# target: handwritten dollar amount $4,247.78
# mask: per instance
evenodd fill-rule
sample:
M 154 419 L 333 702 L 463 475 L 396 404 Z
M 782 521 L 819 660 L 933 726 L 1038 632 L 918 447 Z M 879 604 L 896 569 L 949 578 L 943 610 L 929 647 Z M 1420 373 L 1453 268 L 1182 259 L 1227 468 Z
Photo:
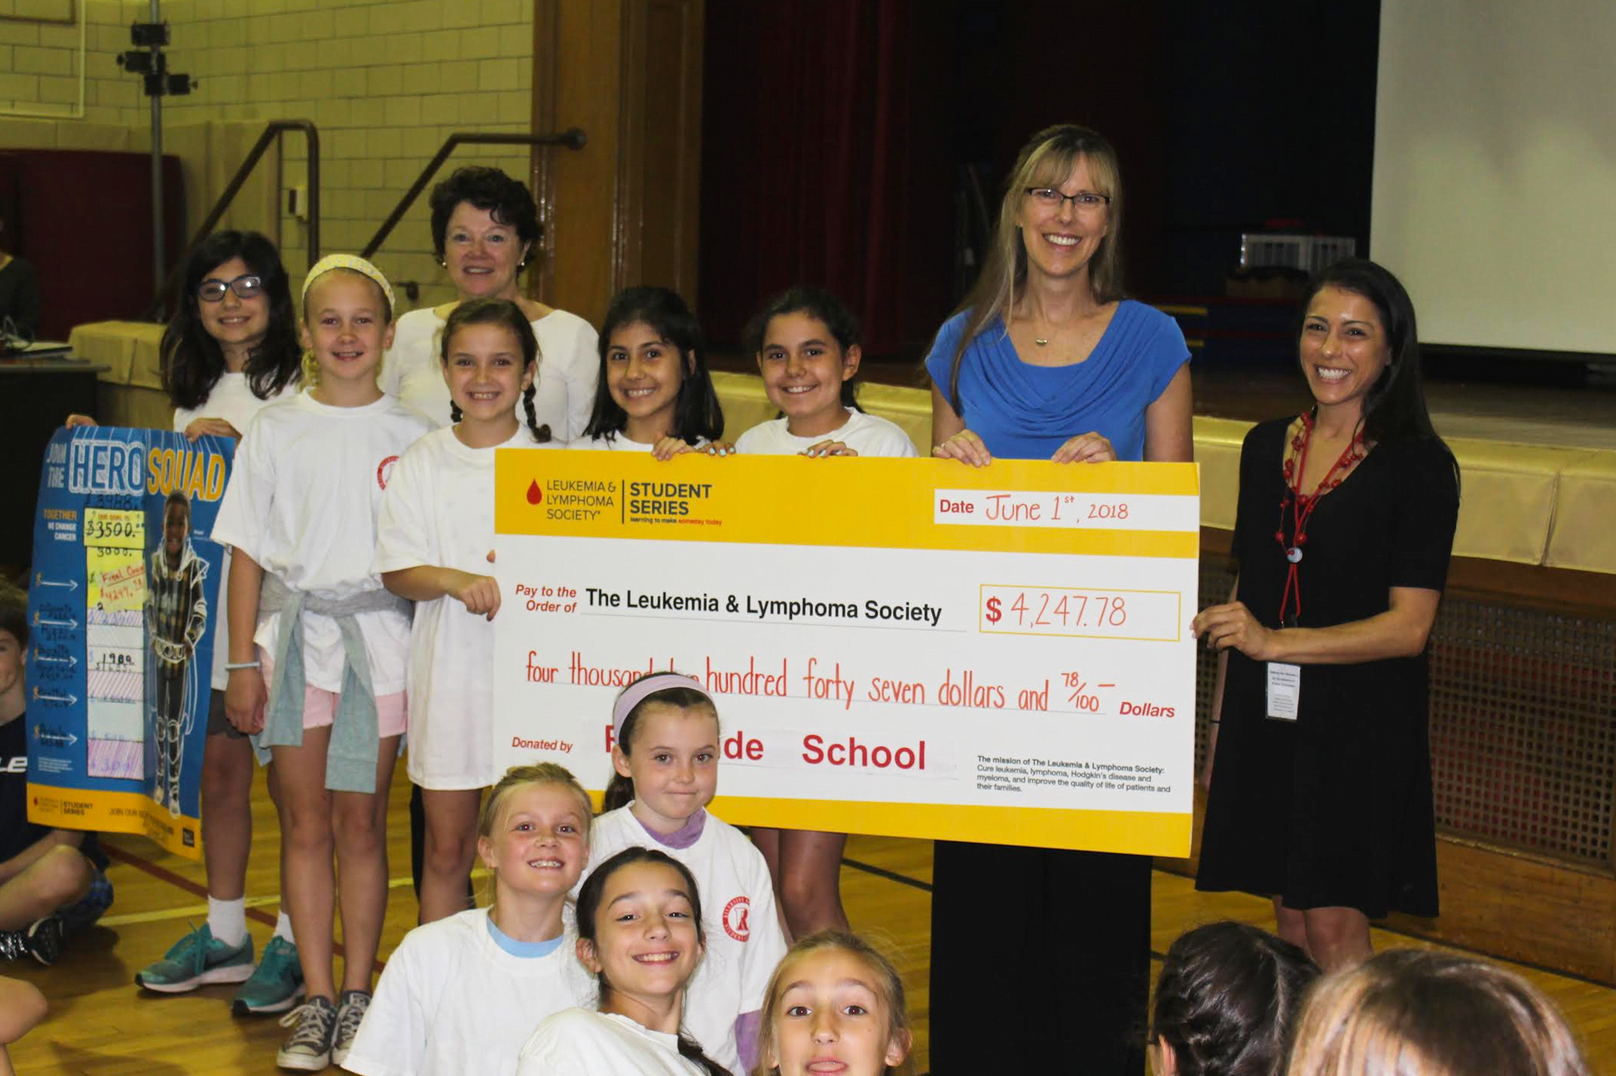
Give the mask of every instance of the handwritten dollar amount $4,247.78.
M 984 632 L 1166 641 L 1178 641 L 1182 631 L 1182 595 L 1177 591 L 1037 587 L 985 584 L 980 587 L 979 630 Z

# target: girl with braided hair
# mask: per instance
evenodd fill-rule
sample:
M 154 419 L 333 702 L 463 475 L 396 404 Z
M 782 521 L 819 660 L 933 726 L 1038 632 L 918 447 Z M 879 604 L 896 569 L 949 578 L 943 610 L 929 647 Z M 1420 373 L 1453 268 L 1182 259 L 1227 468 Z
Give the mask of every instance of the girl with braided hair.
M 577 958 L 596 980 L 600 994 L 595 1009 L 579 1007 L 559 1011 L 542 1020 L 521 1050 L 516 1076 L 593 1076 L 598 1073 L 630 1076 L 732 1076 L 732 1071 L 710 1056 L 686 1026 L 687 991 L 708 950 L 698 882 L 687 865 L 663 851 L 630 845 L 599 864 L 582 883 L 576 902 Z
M 453 405 L 454 426 L 433 431 L 408 449 L 397 464 L 380 507 L 375 565 L 388 591 L 418 603 L 410 645 L 408 687 L 412 716 L 407 768 L 410 778 L 422 791 L 426 827 L 419 921 L 428 923 L 466 909 L 466 881 L 475 856 L 480 790 L 496 781 L 492 755 L 492 621 L 500 606 L 499 588 L 492 575 L 494 461 L 496 448 L 555 447 L 548 426 L 537 422 L 533 401 L 539 356 L 537 342 L 525 315 L 515 303 L 504 299 L 479 299 L 460 304 L 450 315 L 442 336 L 440 363 Z
M 1156 987 L 1149 1040 L 1152 1071 L 1163 1076 L 1271 1076 L 1284 1070 L 1295 1022 L 1307 990 L 1320 975 L 1319 969 L 1302 949 L 1255 927 L 1229 920 L 1200 926 L 1181 935 L 1168 949 Z

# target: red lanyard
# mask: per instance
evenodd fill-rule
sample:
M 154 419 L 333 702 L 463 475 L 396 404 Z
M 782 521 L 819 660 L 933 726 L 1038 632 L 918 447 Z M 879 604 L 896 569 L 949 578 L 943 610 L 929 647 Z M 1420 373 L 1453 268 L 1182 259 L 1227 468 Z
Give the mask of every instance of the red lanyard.
M 1301 493 L 1301 485 L 1314 424 L 1313 415 L 1309 411 L 1301 416 L 1303 431 L 1292 439 L 1292 447 L 1297 453 L 1297 459 L 1284 463 L 1287 491 L 1280 504 L 1280 527 L 1275 533 L 1275 538 L 1289 563 L 1279 617 L 1280 626 L 1294 626 L 1302 614 L 1300 591 L 1299 568 L 1306 542 L 1306 528 L 1319 499 L 1327 492 L 1339 486 L 1342 479 L 1333 477 L 1337 471 L 1349 468 L 1364 456 L 1362 429 L 1358 430 L 1340 456 L 1326 473 L 1310 496 Z M 1293 539 L 1287 543 L 1285 535 L 1285 520 L 1288 508 L 1291 517 Z M 1287 614 L 1294 594 L 1295 616 L 1287 623 Z

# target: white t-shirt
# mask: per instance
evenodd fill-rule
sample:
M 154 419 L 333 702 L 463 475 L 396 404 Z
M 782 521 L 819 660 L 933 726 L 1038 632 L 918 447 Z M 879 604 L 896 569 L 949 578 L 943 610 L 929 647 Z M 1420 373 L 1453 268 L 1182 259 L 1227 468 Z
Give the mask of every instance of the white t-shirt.
M 296 380 L 282 388 L 279 393 L 268 400 L 262 400 L 252 394 L 246 373 L 227 371 L 221 375 L 203 402 L 195 409 L 175 408 L 173 420 L 174 432 L 183 433 L 190 423 L 200 418 L 221 418 L 244 433 L 259 410 L 271 403 L 296 395 L 299 389 Z M 227 552 L 222 560 L 218 594 L 218 609 L 214 622 L 215 626 L 212 677 L 212 688 L 223 691 L 228 685 L 228 672 L 224 667 L 228 660 L 228 585 L 230 558 Z
M 522 1048 L 516 1071 L 519 1076 L 705 1076 L 706 1069 L 678 1053 L 676 1035 L 648 1030 L 624 1015 L 599 1013 L 582 1007 L 561 1011 L 544 1019 Z
M 797 437 L 787 431 L 787 419 L 783 417 L 761 423 L 742 434 L 736 443 L 736 452 L 746 454 L 798 454 L 815 444 L 827 441 L 841 441 L 863 456 L 886 457 L 916 457 L 918 453 L 910 439 L 895 423 L 881 417 L 848 409 L 848 418 L 842 427 L 829 433 L 812 437 Z
M 554 1013 L 592 1002 L 596 990 L 592 979 L 575 957 L 575 938 L 564 935 L 558 949 L 542 957 L 522 958 L 503 951 L 488 933 L 488 909 L 473 909 L 415 928 L 407 934 L 387 962 L 344 1068 L 364 1076 L 455 1076 L 465 1072 L 485 1076 L 511 1076 L 517 1071 L 518 1055 L 540 1021 Z
M 211 534 L 217 542 L 239 549 L 291 588 L 334 600 L 382 588 L 374 568 L 377 512 L 390 472 L 406 448 L 431 428 L 425 419 L 390 396 L 359 408 L 323 405 L 305 392 L 261 409 L 245 433 Z M 395 693 L 405 688 L 410 618 L 393 611 L 357 613 L 376 696 Z M 340 692 L 345 658 L 339 626 L 332 617 L 308 612 L 303 618 L 305 679 L 310 686 Z M 274 650 L 280 614 L 260 612 L 254 638 L 259 647 Z
M 552 441 L 564 444 L 581 436 L 592 410 L 598 378 L 597 332 L 586 320 L 565 311 L 557 310 L 531 324 L 537 338 L 540 356 L 534 403 L 538 424 L 549 424 Z M 434 307 L 409 312 L 397 320 L 393 347 L 386 352 L 379 383 L 384 391 L 393 394 L 440 426 L 449 425 L 451 400 L 442 372 L 440 334 L 447 321 Z M 518 407 L 519 419 L 526 424 L 525 411 Z
M 655 448 L 654 444 L 635 441 L 629 439 L 620 431 L 608 441 L 603 435 L 573 441 L 564 446 L 569 449 L 580 450 L 611 451 L 632 451 L 649 453 Z M 695 448 L 704 448 L 708 443 L 706 438 L 698 438 Z
M 468 613 L 463 603 L 448 595 L 416 605 L 409 652 L 409 706 L 408 773 L 413 783 L 428 789 L 475 789 L 493 784 L 492 737 L 493 624 L 484 615 Z M 521 425 L 515 435 L 501 446 L 477 449 L 462 444 L 452 427 L 431 431 L 413 444 L 395 466 L 378 513 L 374 571 L 378 574 L 426 565 L 451 568 L 479 575 L 493 575 L 487 555 L 494 545 L 494 465 L 496 448 L 552 448 L 555 443 L 535 444 L 530 430 Z
M 218 418 L 226 420 L 239 431 L 244 433 L 259 410 L 271 403 L 290 398 L 298 394 L 300 386 L 296 378 L 268 400 L 261 400 L 252 393 L 247 375 L 242 372 L 226 372 L 222 374 L 211 389 L 206 399 L 195 409 L 175 408 L 173 420 L 173 430 L 182 434 L 191 422 L 200 418 Z
M 626 806 L 596 817 L 591 830 L 588 872 L 621 850 L 636 845 L 660 850 L 684 863 L 696 878 L 702 905 L 706 943 L 705 957 L 687 989 L 683 1025 L 709 1056 L 733 1072 L 742 1072 L 733 1028 L 739 1016 L 761 1009 L 769 978 L 787 949 L 777 916 L 771 876 L 760 852 L 739 830 L 708 813 L 701 836 L 689 848 L 677 849 L 661 845 Z

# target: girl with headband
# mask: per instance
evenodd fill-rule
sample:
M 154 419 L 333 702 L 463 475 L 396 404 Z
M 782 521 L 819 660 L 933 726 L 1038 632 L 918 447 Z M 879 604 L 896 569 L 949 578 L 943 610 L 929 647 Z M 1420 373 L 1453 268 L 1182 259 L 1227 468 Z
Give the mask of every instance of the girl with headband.
M 704 810 L 716 792 L 720 739 L 718 714 L 712 698 L 691 678 L 673 671 L 647 674 L 624 689 L 614 705 L 612 758 L 615 774 L 605 793 L 605 812 L 595 820 L 591 835 L 591 869 L 628 846 L 657 848 L 688 866 L 713 917 L 704 962 L 688 986 L 683 1023 L 715 1062 L 734 1072 L 749 1071 L 756 1060 L 757 1030 L 768 979 L 786 950 L 767 864 L 743 833 Z
M 303 341 L 318 375 L 303 393 L 260 410 L 243 438 L 212 536 L 231 548 L 228 717 L 240 731 L 251 734 L 261 760 L 273 761 L 279 790 L 283 890 L 298 942 L 308 999 L 282 1021 L 295 1029 L 275 1058 L 282 1068 L 316 1072 L 345 1058 L 366 1007 L 387 897 L 385 826 L 388 787 L 406 722 L 405 685 L 411 618 L 409 602 L 386 591 L 374 569 L 377 511 L 393 465 L 408 446 L 431 428 L 424 418 L 380 390 L 375 375 L 391 337 L 392 291 L 384 276 L 369 262 L 350 255 L 331 255 L 312 266 L 303 289 Z M 332 853 L 340 866 L 345 965 L 340 997 L 333 972 L 333 913 L 338 905 Z

